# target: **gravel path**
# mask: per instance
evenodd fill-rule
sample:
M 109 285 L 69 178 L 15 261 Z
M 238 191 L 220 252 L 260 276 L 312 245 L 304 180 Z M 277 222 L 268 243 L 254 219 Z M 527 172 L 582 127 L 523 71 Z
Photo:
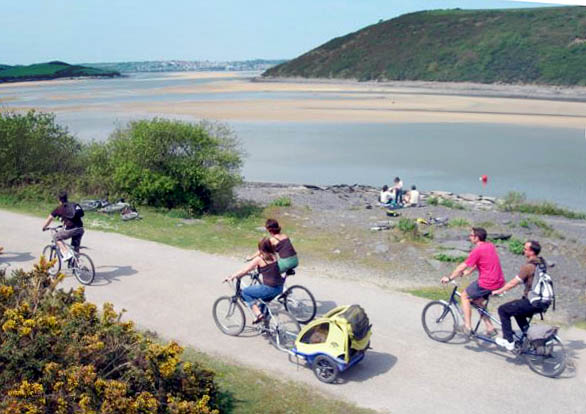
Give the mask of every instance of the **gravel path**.
M 421 328 L 420 315 L 426 301 L 412 296 L 383 290 L 369 283 L 330 279 L 321 276 L 321 267 L 314 272 L 301 267 L 295 281 L 309 287 L 318 299 L 321 313 L 339 304 L 360 303 L 366 308 L 373 326 L 372 348 L 364 360 L 342 376 L 342 382 L 334 385 L 321 384 L 309 369 L 290 360 L 261 337 L 255 336 L 228 337 L 220 333 L 213 323 L 211 309 L 214 299 L 229 292 L 220 280 L 243 263 L 235 259 L 175 248 L 111 233 L 89 231 L 84 238 L 84 245 L 91 246 L 90 254 L 96 263 L 97 275 L 95 283 L 85 289 L 88 299 L 95 303 L 112 302 L 119 311 L 122 307 L 128 311 L 125 315 L 141 327 L 194 346 L 202 351 L 267 371 L 281 378 L 304 382 L 313 388 L 331 396 L 385 412 L 400 413 L 468 413 L 472 407 L 480 407 L 484 413 L 558 412 L 583 414 L 586 410 L 586 400 L 582 397 L 586 384 L 586 332 L 575 328 L 561 331 L 572 356 L 572 364 L 563 378 L 553 380 L 536 375 L 525 365 L 505 352 L 457 337 L 452 344 L 442 344 L 429 340 Z M 31 268 L 48 236 L 40 231 L 42 219 L 0 211 L 0 224 L 6 252 L 0 258 L 1 263 L 10 263 L 12 268 Z M 73 277 L 64 280 L 65 287 L 78 286 Z

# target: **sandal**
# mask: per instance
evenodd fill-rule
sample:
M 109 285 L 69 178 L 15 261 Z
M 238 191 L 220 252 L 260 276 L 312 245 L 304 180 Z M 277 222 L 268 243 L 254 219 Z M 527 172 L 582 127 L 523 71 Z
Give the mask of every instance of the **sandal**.
M 263 315 L 262 313 L 258 315 L 256 319 L 251 323 L 253 324 L 257 324 L 263 320 L 264 318 L 264 313 Z

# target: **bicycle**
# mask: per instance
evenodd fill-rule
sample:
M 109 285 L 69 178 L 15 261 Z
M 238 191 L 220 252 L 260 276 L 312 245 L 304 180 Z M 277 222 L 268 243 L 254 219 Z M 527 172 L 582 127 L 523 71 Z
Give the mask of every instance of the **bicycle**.
M 93 281 L 95 277 L 95 268 L 92 260 L 87 254 L 76 252 L 74 248 L 69 244 L 63 241 L 62 241 L 73 253 L 73 257 L 67 261 L 68 268 L 70 268 L 75 277 L 81 284 L 90 285 Z M 49 274 L 52 276 L 56 276 L 61 269 L 63 261 L 62 252 L 52 237 L 52 242 L 43 248 L 42 255 L 50 261 L 55 259 L 55 263 L 49 270 Z M 64 226 L 56 226 L 54 227 L 48 227 L 44 230 L 49 230 L 55 233 Z M 85 249 L 86 247 L 81 246 L 80 249 Z
M 291 350 L 294 348 L 297 337 L 301 329 L 299 324 L 293 315 L 287 311 L 272 309 L 268 305 L 270 301 L 264 301 L 259 299 L 261 311 L 265 314 L 263 321 L 252 328 L 268 336 L 271 343 L 280 350 L 293 354 Z M 237 279 L 235 285 L 235 293 L 231 296 L 221 296 L 214 302 L 212 310 L 213 317 L 217 327 L 225 334 L 232 336 L 237 336 L 241 334 L 246 325 L 246 317 L 243 308 L 248 310 L 247 311 L 252 321 L 257 317 L 246 304 L 241 294 L 241 279 Z M 226 282 L 233 286 L 232 282 Z
M 556 334 L 542 344 L 537 344 L 529 340 L 526 329 L 519 332 L 514 332 L 515 349 L 511 351 L 518 356 L 522 356 L 533 372 L 548 377 L 557 377 L 565 370 L 567 355 L 561 340 Z M 449 301 L 440 300 L 432 301 L 425 306 L 422 313 L 422 322 L 424 330 L 430 338 L 439 342 L 449 342 L 455 335 L 463 320 L 463 314 L 458 301 L 460 294 L 457 290 L 458 286 L 453 280 L 451 283 L 455 285 L 450 297 Z M 496 340 L 477 332 L 482 319 L 487 318 L 501 326 L 501 322 L 487 311 L 488 299 L 483 307 L 471 302 L 471 306 L 479 312 L 480 318 L 470 333 L 470 337 L 497 345 Z
M 287 288 L 276 298 L 278 302 L 282 304 L 286 310 L 292 314 L 300 324 L 305 324 L 311 321 L 315 316 L 317 311 L 317 307 L 315 299 L 312 293 L 305 287 L 301 285 L 294 285 Z M 253 271 L 242 277 L 244 286 L 246 287 L 255 284 L 261 284 L 259 272 Z M 285 284 L 289 276 L 295 275 L 295 271 L 292 269 L 285 273 Z

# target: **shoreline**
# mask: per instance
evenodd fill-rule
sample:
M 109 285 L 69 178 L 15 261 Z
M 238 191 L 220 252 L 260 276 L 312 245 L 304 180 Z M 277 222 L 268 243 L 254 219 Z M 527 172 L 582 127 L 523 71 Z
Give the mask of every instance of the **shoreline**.
M 406 81 L 361 81 L 353 79 L 298 78 L 271 78 L 255 77 L 250 81 L 261 83 L 288 83 L 324 85 L 358 85 L 366 87 L 379 87 L 394 91 L 394 93 L 449 96 L 492 97 L 507 99 L 527 99 L 575 102 L 586 102 L 586 87 L 582 86 L 549 85 L 531 84 L 511 84 L 499 83 L 487 84 L 468 82 L 453 82 L 419 81 L 414 80 Z

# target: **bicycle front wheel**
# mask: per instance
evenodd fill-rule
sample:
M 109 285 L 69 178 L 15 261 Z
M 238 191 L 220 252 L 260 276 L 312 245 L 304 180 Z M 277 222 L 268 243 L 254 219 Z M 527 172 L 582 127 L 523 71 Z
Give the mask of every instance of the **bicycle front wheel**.
M 42 254 L 46 260 L 51 261 L 55 259 L 55 264 L 49 268 L 48 273 L 52 276 L 56 276 L 61 269 L 61 258 L 56 249 L 55 245 L 48 245 L 43 248 Z
M 77 280 L 82 284 L 86 285 L 90 285 L 93 281 L 95 277 L 95 268 L 93 263 L 91 259 L 88 255 L 83 253 L 79 253 L 76 258 L 72 259 L 73 263 L 73 273 Z
M 272 312 L 272 316 L 269 321 L 269 331 L 271 343 L 279 349 L 285 351 L 289 351 L 295 346 L 295 342 L 300 331 L 300 326 L 295 317 L 290 312 L 280 310 Z
M 527 350 L 524 353 L 524 358 L 533 372 L 548 377 L 557 377 L 562 374 L 566 367 L 567 354 L 562 342 L 556 335 L 542 345 L 537 345 L 530 343 Z
M 456 318 L 451 308 L 441 301 L 432 301 L 425 306 L 422 313 L 422 325 L 427 335 L 432 339 L 441 342 L 448 342 L 456 335 Z
M 220 330 L 224 333 L 231 336 L 238 336 L 243 330 L 245 326 L 245 315 L 242 308 L 235 298 L 227 296 L 223 296 L 216 300 L 213 306 L 213 316 L 215 323 Z
M 311 292 L 306 288 L 300 285 L 293 285 L 284 292 L 283 296 L 284 300 L 283 301 L 285 309 L 292 314 L 299 323 L 305 324 L 311 321 L 315 317 L 317 308 L 315 299 Z

